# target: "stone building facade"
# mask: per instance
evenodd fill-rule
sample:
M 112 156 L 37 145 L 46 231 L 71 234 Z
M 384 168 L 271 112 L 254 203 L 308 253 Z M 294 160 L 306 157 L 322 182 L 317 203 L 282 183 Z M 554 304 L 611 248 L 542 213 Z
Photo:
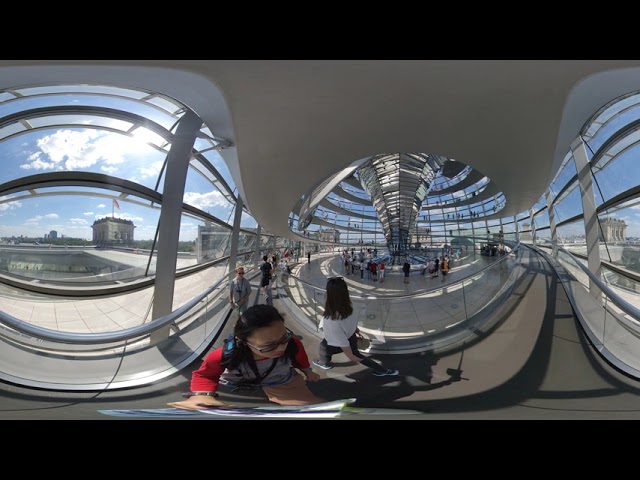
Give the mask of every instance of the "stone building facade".
M 93 244 L 100 245 L 126 245 L 131 244 L 134 240 L 134 229 L 136 228 L 132 221 L 113 217 L 107 217 L 95 221 L 92 226 L 93 234 Z
M 626 233 L 627 224 L 622 220 L 615 219 L 611 218 L 607 218 L 600 221 L 602 232 L 600 236 L 600 241 L 604 240 L 606 242 L 624 242 L 627 240 Z

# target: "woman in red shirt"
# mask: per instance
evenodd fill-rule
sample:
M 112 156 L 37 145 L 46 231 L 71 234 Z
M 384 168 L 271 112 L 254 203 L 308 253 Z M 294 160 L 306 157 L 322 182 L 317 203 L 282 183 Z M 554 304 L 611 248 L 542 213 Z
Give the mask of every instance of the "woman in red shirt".
M 217 389 L 220 384 L 233 388 L 242 388 L 248 385 L 262 389 L 270 401 L 283 405 L 295 406 L 321 403 L 325 401 L 314 395 L 306 385 L 306 381 L 315 382 L 321 377 L 311 369 L 303 344 L 284 325 L 284 319 L 274 306 L 259 304 L 248 308 L 236 322 L 233 335 L 224 347 L 220 347 L 207 354 L 201 366 L 193 372 L 187 400 L 167 404 L 174 407 L 192 409 L 229 406 L 217 398 Z M 295 369 L 299 370 L 304 374 L 303 378 Z

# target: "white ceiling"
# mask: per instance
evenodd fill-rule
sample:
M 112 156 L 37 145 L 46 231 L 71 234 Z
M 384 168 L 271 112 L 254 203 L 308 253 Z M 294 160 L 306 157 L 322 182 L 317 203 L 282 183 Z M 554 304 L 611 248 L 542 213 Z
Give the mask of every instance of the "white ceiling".
M 500 216 L 512 215 L 527 209 L 541 196 L 581 127 L 597 109 L 621 94 L 640 89 L 640 60 L 300 60 L 81 60 L 0 60 L 0 89 L 42 84 L 82 82 L 149 89 L 169 95 L 192 107 L 216 134 L 233 142 L 234 147 L 222 152 L 240 193 L 257 221 L 274 234 L 289 236 L 287 217 L 297 200 L 331 174 L 361 158 L 379 153 L 424 152 L 451 157 L 489 176 L 506 196 L 507 206 Z

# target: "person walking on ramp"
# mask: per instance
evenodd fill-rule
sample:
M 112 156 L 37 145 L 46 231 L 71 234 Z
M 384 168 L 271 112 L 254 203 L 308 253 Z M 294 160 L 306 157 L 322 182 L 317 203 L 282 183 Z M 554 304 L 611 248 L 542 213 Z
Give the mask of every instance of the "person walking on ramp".
M 360 363 L 372 369 L 375 376 L 394 376 L 399 374 L 398 370 L 388 369 L 365 356 L 357 349 L 358 315 L 354 313 L 346 282 L 342 277 L 335 277 L 328 280 L 326 287 L 326 297 L 323 327 L 324 337 L 319 346 L 319 358 L 312 363 L 326 371 L 334 367 L 330 364 L 333 354 L 344 353 L 351 361 Z

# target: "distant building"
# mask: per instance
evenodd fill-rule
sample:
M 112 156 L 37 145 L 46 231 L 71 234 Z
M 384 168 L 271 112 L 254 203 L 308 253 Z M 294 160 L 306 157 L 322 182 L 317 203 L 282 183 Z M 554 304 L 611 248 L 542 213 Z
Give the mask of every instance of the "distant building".
M 522 226 L 522 230 L 519 234 L 519 237 L 520 241 L 527 243 L 532 243 L 533 240 L 530 223 L 523 223 Z
M 197 262 L 202 262 L 212 260 L 228 254 L 230 244 L 231 230 L 207 221 L 204 226 L 198 225 L 198 234 L 196 242 L 196 246 Z
M 57 239 L 58 232 L 54 230 L 50 231 L 48 238 L 51 240 L 53 240 Z
M 126 245 L 131 244 L 134 240 L 134 229 L 136 228 L 132 221 L 113 217 L 107 217 L 95 221 L 92 226 L 93 232 L 93 244 L 100 245 Z
M 196 243 L 196 254 L 198 263 L 202 262 L 212 260 L 229 254 L 232 230 L 211 222 L 205 222 L 205 225 L 199 225 Z M 243 227 L 243 231 L 239 233 L 238 248 L 239 252 L 255 249 L 255 245 L 257 229 L 255 228 Z M 263 235 L 262 239 L 267 239 Z M 247 234 L 246 231 L 252 232 Z
M 329 243 L 334 242 L 340 242 L 340 233 L 337 229 L 329 228 L 321 228 L 318 232 L 318 237 L 320 241 Z
M 607 218 L 600 221 L 601 228 L 601 232 L 599 235 L 599 240 L 607 242 L 624 242 L 627 240 L 626 233 L 627 224 L 622 220 Z

